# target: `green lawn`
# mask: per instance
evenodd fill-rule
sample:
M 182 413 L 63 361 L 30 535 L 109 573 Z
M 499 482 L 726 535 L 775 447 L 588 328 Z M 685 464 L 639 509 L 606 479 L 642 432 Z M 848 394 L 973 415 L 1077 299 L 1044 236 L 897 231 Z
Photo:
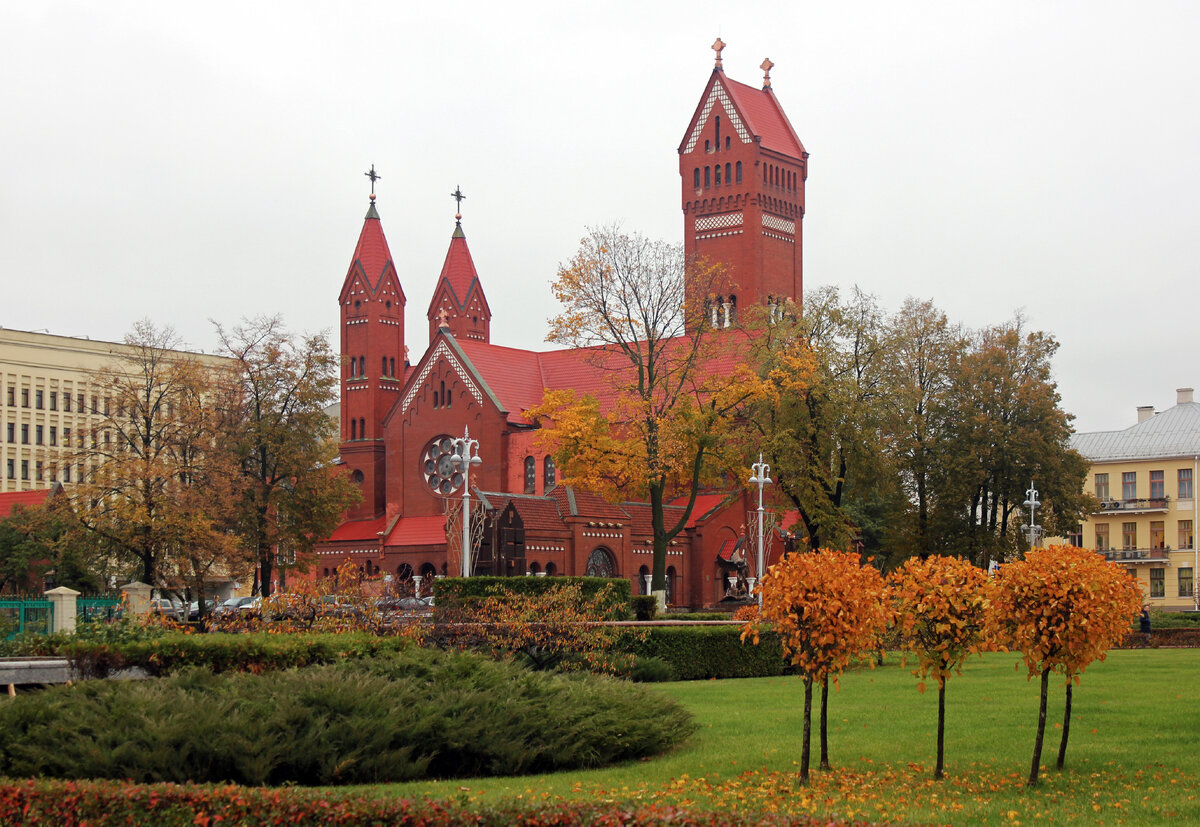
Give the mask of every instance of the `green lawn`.
M 1200 709 L 1191 694 L 1200 673 L 1200 650 L 1113 651 L 1106 663 L 1092 665 L 1076 690 L 1066 771 L 1054 771 L 1065 690 L 1058 681 L 1052 683 L 1041 787 L 1031 792 L 1023 786 L 1029 770 L 1037 717 L 1038 685 L 1013 668 L 1018 657 L 999 653 L 973 660 L 948 685 L 946 750 L 947 780 L 934 783 L 930 777 L 935 756 L 936 691 L 919 694 L 915 680 L 893 655 L 885 667 L 846 674 L 830 701 L 830 747 L 834 772 L 816 772 L 816 698 L 813 725 L 814 776 L 807 789 L 795 786 L 802 710 L 802 683 L 794 677 L 661 684 L 655 688 L 687 705 L 701 726 L 685 745 L 664 757 L 602 770 L 536 776 L 415 783 L 388 787 L 389 794 L 481 799 L 576 797 L 651 800 L 750 813 L 765 810 L 882 820 L 956 824 L 1077 823 L 1200 823 L 1196 753 L 1200 743 Z

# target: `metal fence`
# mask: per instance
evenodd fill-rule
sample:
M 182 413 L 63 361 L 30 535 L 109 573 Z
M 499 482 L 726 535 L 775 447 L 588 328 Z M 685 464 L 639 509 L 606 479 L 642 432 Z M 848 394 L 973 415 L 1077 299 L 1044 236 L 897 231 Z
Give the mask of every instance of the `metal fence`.
M 5 639 L 10 639 L 20 634 L 49 634 L 53 627 L 53 605 L 48 598 L 0 598 L 0 632 L 5 632 Z
M 111 620 L 119 614 L 121 605 L 121 598 L 117 596 L 99 596 L 87 597 L 79 596 L 77 600 L 77 622 L 92 622 L 100 620 Z

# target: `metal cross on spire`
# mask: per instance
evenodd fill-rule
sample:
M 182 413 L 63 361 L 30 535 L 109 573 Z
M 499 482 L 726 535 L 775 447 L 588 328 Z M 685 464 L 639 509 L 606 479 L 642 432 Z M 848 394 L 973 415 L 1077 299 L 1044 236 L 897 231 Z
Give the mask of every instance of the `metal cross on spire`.
M 711 48 L 715 51 L 716 55 L 715 62 L 715 68 L 720 69 L 722 68 L 722 50 L 727 46 L 719 36 L 714 42 Z
M 760 64 L 760 68 L 764 71 L 763 84 L 764 90 L 771 88 L 770 71 L 775 64 L 768 58 L 765 58 L 762 64 Z
M 461 192 L 460 186 L 456 185 L 456 190 L 450 194 L 456 201 L 456 221 L 461 221 L 462 216 L 461 213 L 461 201 L 467 197 Z
M 363 174 L 371 180 L 371 198 L 375 199 L 375 192 L 374 188 L 376 180 L 380 180 L 382 176 L 375 172 L 373 162 L 369 171 Z

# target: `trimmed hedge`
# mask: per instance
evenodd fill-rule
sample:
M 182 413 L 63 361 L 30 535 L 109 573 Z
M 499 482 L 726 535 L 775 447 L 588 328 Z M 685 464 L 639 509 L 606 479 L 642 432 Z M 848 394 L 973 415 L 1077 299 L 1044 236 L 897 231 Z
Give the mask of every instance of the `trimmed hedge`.
M 103 677 L 123 669 L 139 667 L 154 676 L 167 675 L 187 667 L 203 667 L 215 673 L 234 672 L 263 672 L 369 658 L 405 650 L 414 646 L 409 639 L 391 636 L 377 636 L 364 633 L 283 635 L 266 633 L 237 634 L 215 633 L 204 635 L 172 633 L 152 639 L 105 642 L 83 639 L 62 641 L 54 653 L 71 659 L 76 671 L 84 678 Z
M 631 598 L 631 603 L 636 621 L 649 621 L 654 619 L 656 615 L 658 606 L 657 598 L 653 595 L 636 595 Z
M 784 673 L 786 666 L 778 633 L 762 632 L 759 646 L 739 641 L 743 626 L 674 626 L 639 629 L 640 640 L 630 635 L 624 636 L 619 644 L 624 651 L 639 657 L 656 658 L 669 664 L 676 680 L 692 680 L 714 678 L 738 678 L 776 676 Z
M 1200 629 L 1194 628 L 1171 628 L 1167 629 L 1152 629 L 1148 636 L 1139 632 L 1128 632 L 1117 648 L 1129 649 L 1134 648 L 1152 648 L 1165 647 L 1188 648 L 1200 648 Z
M 308 786 L 385 783 L 428 778 L 522 774 L 594 767 L 656 755 L 687 738 L 696 726 L 681 705 L 628 683 L 585 674 L 532 673 L 510 662 L 496 662 L 477 655 L 414 649 L 397 656 L 260 675 L 215 675 L 200 668 L 152 681 L 92 681 L 17 697 L 0 705 L 0 776 L 127 779 L 137 782 L 229 782 L 258 786 L 296 783 Z
M 434 613 L 435 623 L 450 609 L 467 605 L 472 601 L 488 597 L 499 591 L 515 594 L 539 594 L 569 584 L 579 585 L 583 599 L 589 600 L 608 587 L 610 596 L 605 603 L 609 611 L 605 619 L 616 620 L 626 619 L 632 596 L 631 581 L 619 578 L 573 577 L 555 576 L 551 577 L 494 577 L 446 578 L 434 581 L 433 592 L 435 598 Z
M 210 827 L 217 824 L 295 825 L 304 827 L 333 824 L 397 825 L 403 827 L 456 827 L 463 824 L 490 827 L 582 827 L 595 824 L 688 827 L 733 827 L 750 824 L 778 827 L 782 825 L 842 827 L 851 823 L 821 818 L 704 812 L 662 805 L 576 801 L 555 803 L 513 802 L 493 804 L 383 797 L 292 788 L 270 789 L 165 784 L 139 785 L 117 782 L 71 782 L 32 780 L 0 785 L 0 825 L 54 824 L 69 827 L 120 825 L 155 825 L 159 827 Z

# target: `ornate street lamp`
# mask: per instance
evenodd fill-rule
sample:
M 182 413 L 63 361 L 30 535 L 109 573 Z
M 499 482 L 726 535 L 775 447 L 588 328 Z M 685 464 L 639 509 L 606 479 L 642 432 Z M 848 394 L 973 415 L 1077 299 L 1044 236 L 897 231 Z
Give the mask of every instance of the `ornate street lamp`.
M 755 574 L 760 584 L 763 575 L 764 565 L 764 522 L 763 489 L 764 485 L 773 483 L 769 476 L 770 468 L 763 460 L 763 456 L 760 452 L 760 460 L 752 465 L 753 474 L 748 483 L 758 486 L 757 531 L 757 565 Z M 761 610 L 763 603 L 763 597 L 760 585 L 757 596 L 758 605 Z M 754 585 L 754 581 L 750 581 L 751 589 Z
M 464 436 L 454 440 L 455 452 L 450 458 L 451 463 L 463 474 L 462 537 L 462 576 L 469 577 L 471 572 L 470 547 L 470 518 L 469 470 L 471 466 L 477 466 L 482 463 L 478 453 L 479 441 L 470 438 L 468 428 L 464 426 Z
M 1042 535 L 1043 528 L 1036 523 L 1036 511 L 1041 505 L 1036 488 L 1031 479 L 1031 487 L 1026 491 L 1027 498 L 1022 505 L 1030 510 L 1030 523 L 1021 526 L 1021 530 L 1026 534 L 1030 542 L 1030 551 L 1035 550 Z

